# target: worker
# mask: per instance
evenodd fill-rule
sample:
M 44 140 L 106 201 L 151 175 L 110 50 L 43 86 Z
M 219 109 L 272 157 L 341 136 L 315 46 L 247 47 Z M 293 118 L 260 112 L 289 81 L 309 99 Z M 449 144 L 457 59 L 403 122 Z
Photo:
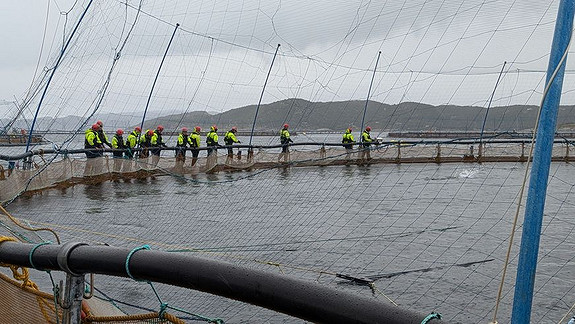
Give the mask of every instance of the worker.
M 127 149 L 125 153 L 125 155 L 128 159 L 132 159 L 133 157 L 133 151 L 136 147 L 139 141 L 139 140 L 141 133 L 141 128 L 139 127 L 135 127 L 133 131 L 129 134 L 126 140 L 125 146 Z
M 100 141 L 103 142 L 101 143 L 106 145 L 110 148 L 113 148 L 111 143 L 109 142 L 108 138 L 103 129 L 103 122 L 100 120 L 99 120 L 95 123 L 98 124 L 100 127 L 100 129 L 98 133 L 99 135 Z
M 360 152 L 360 160 L 363 162 L 371 160 L 370 151 L 370 145 L 372 144 L 373 140 L 370 135 L 371 127 L 367 126 L 363 132 L 362 133 L 361 138 L 361 142 L 362 148 Z
M 188 141 L 191 149 L 192 155 L 192 168 L 196 163 L 198 159 L 199 154 L 199 150 L 198 148 L 200 147 L 201 139 L 200 133 L 201 129 L 198 125 L 194 128 L 194 132 L 188 137 Z
M 282 151 L 278 157 L 278 162 L 279 162 L 283 159 L 284 162 L 287 162 L 289 158 L 289 143 L 293 143 L 293 142 L 290 137 L 289 130 L 288 132 L 289 125 L 286 123 L 280 131 L 280 142 L 282 145 Z
M 233 152 L 232 145 L 235 143 L 242 143 L 236 138 L 237 128 L 235 126 L 231 128 L 231 130 L 225 133 L 224 140 L 225 144 L 228 146 L 227 151 L 226 165 L 227 164 L 231 164 L 233 161 Z
M 352 134 L 352 130 L 351 128 L 347 128 L 345 133 L 343 135 L 342 141 L 343 145 L 346 150 L 346 159 L 350 159 L 353 148 L 353 143 L 355 142 L 354 138 Z
M 141 146 L 140 157 L 141 159 L 145 159 L 149 157 L 150 149 L 152 145 L 151 142 L 152 138 L 154 135 L 154 131 L 149 129 L 146 132 L 141 135 L 140 140 L 140 148 Z
M 126 147 L 125 155 L 126 159 L 125 159 L 123 168 L 124 172 L 132 171 L 132 164 L 133 166 L 132 160 L 134 156 L 134 150 L 137 148 L 141 134 L 141 129 L 139 126 L 134 128 L 134 129 L 128 136 L 125 143 L 125 149 Z
M 118 129 L 112 139 L 111 144 L 113 150 L 114 148 L 113 156 L 114 160 L 113 169 L 114 172 L 120 172 L 123 160 L 123 152 L 125 145 L 123 137 L 124 132 L 122 129 Z
M 186 149 L 189 142 L 188 127 L 183 127 L 180 132 L 177 139 L 175 154 L 176 159 L 174 171 L 182 173 L 184 165 L 186 156 Z
M 176 145 L 177 148 L 175 152 L 176 160 L 181 160 L 179 161 L 185 162 L 185 158 L 186 148 L 189 143 L 188 127 L 183 127 L 178 137 Z
M 153 134 L 150 141 L 151 147 L 150 151 L 152 155 L 152 166 L 157 166 L 160 159 L 161 149 L 163 147 L 167 147 L 167 145 L 163 142 L 162 135 L 164 128 L 162 125 L 158 125 L 156 129 L 156 130 L 153 131 Z
M 217 165 L 217 147 L 221 145 L 218 143 L 217 126 L 213 125 L 215 126 L 211 126 L 210 131 L 206 136 L 206 143 L 208 148 L 207 153 L 207 163 L 206 165 L 208 169 L 210 169 L 216 165 Z
M 102 162 L 99 158 L 103 156 L 103 145 L 99 137 L 99 133 L 101 126 L 97 123 L 92 125 L 90 129 L 86 130 L 85 137 L 84 148 L 87 149 L 85 152 L 87 158 L 86 165 L 84 172 L 84 176 L 91 176 L 96 175 L 101 173 Z

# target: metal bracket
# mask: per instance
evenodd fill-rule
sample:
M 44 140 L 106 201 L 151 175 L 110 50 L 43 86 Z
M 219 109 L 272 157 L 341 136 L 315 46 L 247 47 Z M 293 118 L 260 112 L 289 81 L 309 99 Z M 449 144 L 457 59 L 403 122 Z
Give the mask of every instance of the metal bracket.
M 81 274 L 73 272 L 69 267 L 68 262 L 69 257 L 71 253 L 76 247 L 84 245 L 88 245 L 87 243 L 75 242 L 70 242 L 63 244 L 59 251 L 57 257 L 57 262 L 61 269 L 67 273 L 74 276 L 80 276 Z

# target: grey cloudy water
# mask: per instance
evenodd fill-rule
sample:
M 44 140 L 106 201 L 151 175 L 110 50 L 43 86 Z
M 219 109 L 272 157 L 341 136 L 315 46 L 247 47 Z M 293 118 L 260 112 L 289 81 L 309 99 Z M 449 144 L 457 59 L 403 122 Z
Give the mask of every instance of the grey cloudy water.
M 153 249 L 168 250 L 194 249 L 194 255 L 221 259 L 254 268 L 283 273 L 319 282 L 366 296 L 372 296 L 371 289 L 317 271 L 343 274 L 374 280 L 378 290 L 403 307 L 422 312 L 440 311 L 448 321 L 467 323 L 491 320 L 517 197 L 526 165 L 511 163 L 492 164 L 417 164 L 334 167 L 289 168 L 181 177 L 169 176 L 78 186 L 60 190 L 49 190 L 29 198 L 18 199 L 8 207 L 13 214 L 34 224 L 53 225 L 66 241 L 74 240 L 128 247 L 150 244 Z M 573 233 L 573 223 L 568 219 L 575 211 L 572 201 L 573 169 L 567 163 L 552 164 L 532 318 L 537 322 L 557 322 L 566 312 L 572 302 L 574 244 L 569 238 Z M 206 294 L 158 285 L 161 296 L 172 305 L 205 315 L 222 318 L 228 323 L 263 321 L 272 322 L 301 322 L 285 316 Z M 130 280 L 98 276 L 96 286 L 112 297 L 124 302 L 157 310 L 158 302 L 147 285 Z M 499 320 L 505 322 L 509 317 L 515 277 L 514 262 L 508 273 Z M 254 260 L 276 262 L 280 267 L 263 264 Z M 40 277 L 44 289 L 50 289 L 49 281 Z M 520 234 L 511 258 L 515 262 Z M 378 292 L 374 298 L 385 298 Z

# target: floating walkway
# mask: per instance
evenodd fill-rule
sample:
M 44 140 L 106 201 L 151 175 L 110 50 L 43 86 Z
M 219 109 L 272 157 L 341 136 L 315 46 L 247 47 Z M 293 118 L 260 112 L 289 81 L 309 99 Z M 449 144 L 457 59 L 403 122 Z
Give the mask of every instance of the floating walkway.
M 16 156 L 0 155 L 0 160 L 19 161 L 19 167 L 10 170 L 0 167 L 0 202 L 4 203 L 24 193 L 34 193 L 48 188 L 67 187 L 82 183 L 92 183 L 118 179 L 130 179 L 161 175 L 175 174 L 184 176 L 205 173 L 227 172 L 292 167 L 300 167 L 358 165 L 362 166 L 386 164 L 421 163 L 480 163 L 503 162 L 526 162 L 530 144 L 528 140 L 514 140 L 496 140 L 484 141 L 480 146 L 478 140 L 444 141 L 388 141 L 373 145 L 368 150 L 356 148 L 348 153 L 341 144 L 327 143 L 302 143 L 290 144 L 290 154 L 280 154 L 282 145 L 263 146 L 233 145 L 233 156 L 227 156 L 227 147 L 219 148 L 217 157 L 206 157 L 205 148 L 200 148 L 200 156 L 194 166 L 191 165 L 192 158 L 188 152 L 185 161 L 177 161 L 174 155 L 175 147 L 163 148 L 159 159 L 153 157 L 133 159 L 115 158 L 111 156 L 112 149 L 105 149 L 104 157 L 85 159 L 85 149 L 71 150 L 44 150 L 32 151 Z M 575 156 L 570 155 L 574 143 L 568 140 L 555 140 L 552 159 L 555 162 L 575 162 Z

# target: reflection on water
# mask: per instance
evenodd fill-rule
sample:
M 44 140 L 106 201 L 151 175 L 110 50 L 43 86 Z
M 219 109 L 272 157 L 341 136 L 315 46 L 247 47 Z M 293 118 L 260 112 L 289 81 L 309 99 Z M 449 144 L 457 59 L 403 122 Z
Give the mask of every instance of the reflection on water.
M 105 195 L 104 190 L 103 191 L 104 184 L 102 183 L 95 183 L 97 184 L 87 185 L 83 186 L 83 189 L 85 197 L 91 200 L 100 201 L 104 201 L 108 199 Z

